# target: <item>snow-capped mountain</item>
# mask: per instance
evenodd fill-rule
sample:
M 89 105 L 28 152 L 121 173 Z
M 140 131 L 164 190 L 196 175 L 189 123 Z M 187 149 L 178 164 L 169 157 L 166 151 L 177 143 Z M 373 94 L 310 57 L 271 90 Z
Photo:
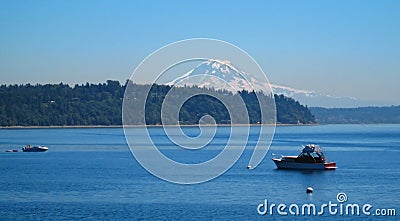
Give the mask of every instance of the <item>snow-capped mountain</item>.
M 224 89 L 235 93 L 242 90 L 253 91 L 264 91 L 268 92 L 270 88 L 268 86 L 268 82 L 257 79 L 253 76 L 246 72 L 240 71 L 228 61 L 214 60 L 209 60 L 199 64 L 199 65 L 183 75 L 177 78 L 172 81 L 167 83 L 167 85 L 183 86 L 185 85 L 189 86 L 196 85 L 200 87 L 213 88 L 217 90 Z
M 197 66 L 181 76 L 167 83 L 167 85 L 182 86 L 191 86 L 195 85 L 202 87 L 227 90 L 235 93 L 242 90 L 253 91 L 263 91 L 267 93 L 273 92 L 275 94 L 282 94 L 297 100 L 302 104 L 310 106 L 327 107 L 354 107 L 371 105 L 364 101 L 360 101 L 354 98 L 348 97 L 339 97 L 321 94 L 314 91 L 295 89 L 290 87 L 271 84 L 268 85 L 268 82 L 260 80 L 250 74 L 243 71 L 239 70 L 228 61 L 224 61 L 213 59 L 201 63 Z

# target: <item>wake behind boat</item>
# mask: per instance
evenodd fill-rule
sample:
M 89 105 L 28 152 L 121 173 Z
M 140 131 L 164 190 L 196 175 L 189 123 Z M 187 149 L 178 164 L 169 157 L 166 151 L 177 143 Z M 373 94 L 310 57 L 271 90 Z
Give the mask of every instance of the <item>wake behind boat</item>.
M 44 152 L 48 150 L 48 148 L 43 146 L 35 146 L 31 147 L 30 145 L 27 146 L 22 148 L 22 151 L 25 152 Z
M 278 169 L 300 169 L 321 170 L 331 170 L 337 168 L 335 162 L 327 162 L 326 158 L 322 150 L 319 146 L 312 144 L 307 144 L 303 149 L 299 156 L 283 156 L 280 158 L 272 158 Z

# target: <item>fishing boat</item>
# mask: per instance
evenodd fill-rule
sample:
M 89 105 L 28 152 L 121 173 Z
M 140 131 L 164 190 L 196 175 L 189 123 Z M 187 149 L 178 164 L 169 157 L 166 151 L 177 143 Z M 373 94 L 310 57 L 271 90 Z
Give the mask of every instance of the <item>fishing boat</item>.
M 337 168 L 335 162 L 328 162 L 322 150 L 319 146 L 312 144 L 307 144 L 303 149 L 299 156 L 283 156 L 280 158 L 272 158 L 278 169 L 298 169 L 319 170 L 333 170 Z
M 48 150 L 48 148 L 43 146 L 32 146 L 28 145 L 28 146 L 22 148 L 22 151 L 25 152 L 44 152 Z

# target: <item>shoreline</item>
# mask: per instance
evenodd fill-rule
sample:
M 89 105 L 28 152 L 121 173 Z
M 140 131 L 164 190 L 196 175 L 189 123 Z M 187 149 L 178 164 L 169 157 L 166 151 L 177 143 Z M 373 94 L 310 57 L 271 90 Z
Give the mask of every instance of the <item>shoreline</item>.
M 0 126 L 0 129 L 56 129 L 81 128 L 123 128 L 124 126 L 122 125 L 67 125 L 63 126 Z M 200 126 L 197 124 L 189 124 L 187 125 L 135 125 L 125 126 L 126 127 L 134 128 L 153 127 L 189 127 Z M 273 126 L 272 124 L 262 124 L 264 125 L 258 124 L 217 124 L 216 126 L 223 127 L 234 126 Z M 320 125 L 322 124 L 276 124 L 275 126 L 315 126 Z M 216 125 L 201 125 L 204 126 L 208 127 L 212 126 Z
M 123 128 L 123 125 L 73 125 L 75 126 L 69 125 L 64 126 L 0 126 L 0 130 L 3 129 L 60 129 L 89 128 Z M 399 123 L 367 123 L 369 124 L 363 123 L 349 123 L 347 124 L 276 124 L 275 127 L 284 126 L 310 126 L 333 125 L 382 125 L 393 124 L 397 125 Z M 215 126 L 221 127 L 238 126 L 236 127 L 255 126 L 274 126 L 271 124 L 231 124 L 233 125 L 227 124 L 218 124 Z M 137 128 L 152 127 L 156 128 L 159 127 L 163 127 L 163 125 L 131 125 L 126 127 L 133 128 Z M 200 126 L 197 124 L 189 124 L 185 125 L 164 125 L 166 127 L 195 127 Z M 211 125 L 205 124 L 204 127 L 210 127 L 216 125 Z

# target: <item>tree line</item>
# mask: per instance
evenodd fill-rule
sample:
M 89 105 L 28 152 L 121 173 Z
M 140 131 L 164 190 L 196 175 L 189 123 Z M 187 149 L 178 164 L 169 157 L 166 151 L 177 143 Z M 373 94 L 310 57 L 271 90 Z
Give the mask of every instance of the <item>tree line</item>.
M 314 107 L 310 108 L 313 114 L 316 116 L 318 123 L 327 124 L 363 124 L 386 123 L 400 123 L 400 106 L 388 106 L 384 107 L 369 107 L 347 108 L 330 108 Z
M 128 83 L 133 84 L 129 86 L 138 94 L 145 93 L 146 86 L 132 83 L 128 81 L 123 85 L 118 81 L 109 80 L 105 83 L 93 84 L 77 84 L 72 87 L 67 84 L 42 84 L 0 85 L 0 126 L 71 126 L 110 125 L 122 125 L 122 106 L 125 90 Z M 178 90 L 177 98 L 195 90 L 200 94 L 186 100 L 179 111 L 179 121 L 183 124 L 197 124 L 203 115 L 211 115 L 217 123 L 222 124 L 232 123 L 227 108 L 215 97 L 224 96 L 232 100 L 234 96 L 239 96 L 243 99 L 248 112 L 249 123 L 260 123 L 260 106 L 256 97 L 267 100 L 275 99 L 277 111 L 277 122 L 284 124 L 307 124 L 316 122 L 309 109 L 291 98 L 280 95 L 273 95 L 257 94 L 253 92 L 242 91 L 235 94 L 225 91 L 215 91 L 211 89 L 192 87 L 184 87 Z M 152 125 L 161 124 L 161 108 L 166 95 L 171 90 L 171 86 L 159 85 L 152 85 L 147 97 L 145 109 L 146 123 Z M 215 93 L 216 96 L 200 95 L 203 93 Z

